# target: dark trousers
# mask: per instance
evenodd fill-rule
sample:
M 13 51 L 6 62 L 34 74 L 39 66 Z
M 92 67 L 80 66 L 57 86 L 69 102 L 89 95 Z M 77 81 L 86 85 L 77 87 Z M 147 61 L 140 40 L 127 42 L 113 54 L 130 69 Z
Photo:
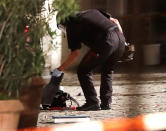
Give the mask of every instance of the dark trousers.
M 80 64 L 77 71 L 78 79 L 80 83 L 82 89 L 87 103 L 96 104 L 100 103 L 99 102 L 99 100 L 97 98 L 97 94 L 93 84 L 93 79 L 92 74 L 93 76 L 93 71 L 97 66 L 101 66 L 101 78 L 100 91 L 100 95 L 101 103 L 108 104 L 110 104 L 112 101 L 112 77 L 113 71 L 116 66 L 118 58 L 123 54 L 124 50 L 124 44 L 120 43 L 118 33 L 115 31 L 114 31 L 110 33 L 109 32 L 108 37 L 106 43 L 102 44 L 104 45 L 103 48 L 100 49 L 100 52 L 96 53 L 95 53 L 91 50 L 85 55 Z

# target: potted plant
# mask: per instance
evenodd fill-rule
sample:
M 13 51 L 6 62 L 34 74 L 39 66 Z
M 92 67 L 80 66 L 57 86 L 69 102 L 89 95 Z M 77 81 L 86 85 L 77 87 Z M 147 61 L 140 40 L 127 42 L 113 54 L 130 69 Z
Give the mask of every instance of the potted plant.
M 29 125 L 24 125 L 31 118 L 28 116 L 34 115 L 33 111 L 38 114 L 39 110 L 40 99 L 42 88 L 45 83 L 42 78 L 41 75 L 44 69 L 45 61 L 41 43 L 42 39 L 45 35 L 53 36 L 56 33 L 50 29 L 49 25 L 48 18 L 43 17 L 43 15 L 45 0 L 17 0 L 13 1 L 9 0 L 1 0 L 0 5 L 0 100 L 2 100 L 2 105 L 0 105 L 0 110 L 8 104 L 4 104 L 4 102 L 11 100 L 12 105 L 10 107 L 13 111 L 18 105 L 22 111 L 19 125 L 20 129 L 28 126 L 35 126 L 37 119 L 36 115 L 34 119 Z M 49 13 L 50 14 L 56 11 L 64 12 L 65 9 L 68 13 L 72 13 L 78 8 L 75 5 L 74 0 L 57 0 L 50 4 Z M 15 102 L 16 99 L 22 102 L 23 106 L 19 102 Z M 0 128 L 5 130 L 7 127 L 0 127 Z M 17 125 L 9 128 L 17 128 Z M 9 127 L 9 120 L 6 125 Z M 35 103 L 35 101 L 38 97 L 38 99 Z M 0 115 L 0 121 L 1 123 L 1 117 Z M 10 123 L 13 123 L 10 119 Z M 24 105 L 24 110 L 22 109 Z M 19 118 L 17 115 L 17 120 Z M 0 126 L 3 125 L 0 123 Z
M 29 96 L 23 92 L 30 93 L 26 91 L 30 91 L 31 87 L 37 86 L 35 87 L 43 86 L 44 82 L 40 76 L 42 71 L 44 67 L 44 58 L 41 47 L 40 43 L 40 39 L 44 34 L 46 30 L 42 27 L 46 25 L 44 20 L 40 18 L 40 14 L 43 4 L 44 0 L 39 0 L 35 1 L 29 0 L 17 0 L 15 1 L 5 0 L 0 2 L 0 17 L 1 15 L 0 24 L 0 58 L 1 62 L 0 67 L 1 71 L 0 72 L 0 88 L 1 92 L 0 95 L 0 99 L 4 99 L 0 107 L 4 107 L 6 109 L 9 104 L 5 104 L 5 102 L 10 102 L 12 105 L 8 107 L 13 111 L 17 112 L 23 110 L 21 114 L 21 121 L 24 121 L 25 116 L 29 116 L 26 113 L 29 109 L 31 105 L 28 105 Z M 1 124 L 2 126 L 0 128 L 6 130 L 16 128 L 19 122 L 15 122 L 18 121 L 19 116 L 13 115 L 17 117 L 15 121 L 14 118 L 8 116 L 9 119 L 5 118 L 6 114 L 4 116 L 3 110 L 2 115 L 7 122 L 7 124 Z M 21 109 L 15 109 L 18 107 L 18 103 L 22 103 L 22 107 L 20 104 Z M 30 27 L 28 33 L 25 28 L 26 26 Z M 33 91 L 39 91 L 39 88 L 34 88 Z M 16 125 L 10 127 L 9 125 L 14 123 L 14 121 Z M 23 109 L 24 106 L 24 111 Z

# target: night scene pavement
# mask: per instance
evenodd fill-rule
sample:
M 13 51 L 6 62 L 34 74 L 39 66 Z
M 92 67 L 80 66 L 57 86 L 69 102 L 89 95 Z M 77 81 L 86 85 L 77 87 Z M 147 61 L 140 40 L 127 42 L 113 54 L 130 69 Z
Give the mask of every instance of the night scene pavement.
M 113 95 L 112 99 L 111 110 L 88 111 L 42 111 L 39 113 L 38 122 L 37 126 L 40 127 L 51 126 L 55 125 L 53 122 L 52 116 L 81 115 L 89 115 L 91 120 L 100 120 L 109 118 L 122 117 L 134 117 L 142 114 L 146 114 L 160 112 L 166 112 L 166 76 L 165 67 L 161 68 L 155 71 L 145 71 L 141 73 L 116 73 L 114 74 L 113 87 Z M 81 89 L 78 81 L 76 73 L 72 72 L 65 72 L 64 78 L 62 83 L 61 84 L 62 87 L 64 87 L 64 91 L 68 93 L 78 101 L 80 105 L 84 104 L 85 100 Z M 100 76 L 97 72 L 95 75 L 94 73 L 94 85 L 99 97 Z

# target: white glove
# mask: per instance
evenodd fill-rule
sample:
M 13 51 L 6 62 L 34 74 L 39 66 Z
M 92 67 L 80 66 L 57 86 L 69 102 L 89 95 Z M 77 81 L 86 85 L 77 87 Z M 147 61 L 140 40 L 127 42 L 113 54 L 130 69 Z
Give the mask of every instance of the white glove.
M 52 73 L 52 76 L 60 77 L 63 72 L 58 70 L 59 69 L 54 69 Z

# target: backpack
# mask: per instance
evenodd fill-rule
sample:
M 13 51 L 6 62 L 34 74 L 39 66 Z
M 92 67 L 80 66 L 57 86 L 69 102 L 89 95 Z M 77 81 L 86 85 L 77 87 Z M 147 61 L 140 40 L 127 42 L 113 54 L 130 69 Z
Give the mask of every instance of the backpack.
M 131 43 L 126 43 L 125 41 L 125 50 L 122 56 L 118 62 L 121 62 L 119 63 L 124 62 L 129 62 L 133 60 L 134 58 L 135 50 L 135 46 L 130 44 Z
M 70 94 L 61 90 L 60 89 L 60 84 L 63 78 L 64 74 L 63 72 L 61 75 L 62 76 L 56 77 L 57 76 L 52 76 L 51 79 L 48 84 L 44 87 L 43 91 L 42 100 L 42 109 L 46 110 L 46 109 L 58 107 L 67 107 L 67 101 L 69 100 L 71 104 L 70 103 L 70 107 L 72 106 L 72 102 L 75 102 L 79 107 L 79 104 L 74 98 L 70 96 Z
M 72 102 L 74 102 L 78 105 L 76 106 L 79 106 L 79 104 L 74 98 L 70 96 L 70 94 L 61 90 L 59 90 L 55 95 L 52 102 L 50 107 L 67 107 L 67 103 L 66 103 L 68 99 L 70 102 L 70 107 L 72 104 Z

